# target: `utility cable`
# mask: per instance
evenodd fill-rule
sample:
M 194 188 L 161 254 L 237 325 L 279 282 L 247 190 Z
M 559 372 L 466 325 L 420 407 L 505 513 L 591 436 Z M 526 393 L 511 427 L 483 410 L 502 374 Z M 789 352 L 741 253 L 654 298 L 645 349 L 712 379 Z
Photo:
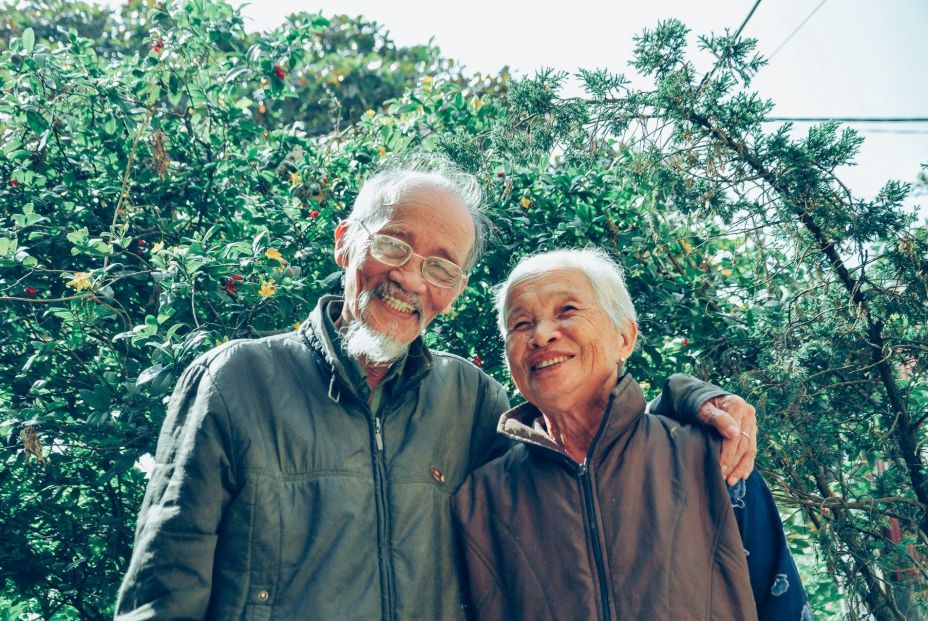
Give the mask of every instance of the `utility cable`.
M 783 116 L 779 117 L 768 117 L 764 120 L 768 122 L 817 122 L 836 121 L 844 123 L 924 123 L 928 122 L 928 117 L 841 117 L 829 116 L 823 117 L 801 116 Z
M 799 31 L 826 2 L 828 0 L 822 0 L 807 16 L 779 45 L 767 58 L 768 62 L 792 39 L 794 35 L 798 33 Z

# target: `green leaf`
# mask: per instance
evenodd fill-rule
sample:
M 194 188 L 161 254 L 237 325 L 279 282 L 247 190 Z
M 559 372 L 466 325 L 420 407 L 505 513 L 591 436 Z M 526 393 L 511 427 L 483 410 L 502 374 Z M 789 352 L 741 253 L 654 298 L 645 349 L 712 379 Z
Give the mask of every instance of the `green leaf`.
M 80 229 L 67 234 L 66 238 L 73 244 L 77 245 L 81 245 L 86 244 L 89 238 L 89 231 L 87 227 L 84 227 Z
M 35 33 L 31 27 L 25 29 L 22 34 L 21 39 L 23 48 L 26 53 L 30 52 L 33 50 L 35 43 Z

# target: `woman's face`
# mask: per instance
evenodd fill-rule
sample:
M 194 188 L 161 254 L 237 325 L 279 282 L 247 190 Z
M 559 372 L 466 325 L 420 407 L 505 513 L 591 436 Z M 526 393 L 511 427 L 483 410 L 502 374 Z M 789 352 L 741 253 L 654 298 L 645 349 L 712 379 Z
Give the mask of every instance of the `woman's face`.
M 525 398 L 545 413 L 586 411 L 597 415 L 602 414 L 617 380 L 618 367 L 632 352 L 637 334 L 636 326 L 630 322 L 621 330 L 615 327 L 608 315 L 598 302 L 591 283 L 585 274 L 575 269 L 560 268 L 540 272 L 519 281 L 511 287 L 507 297 L 506 350 L 509 367 L 516 385 Z

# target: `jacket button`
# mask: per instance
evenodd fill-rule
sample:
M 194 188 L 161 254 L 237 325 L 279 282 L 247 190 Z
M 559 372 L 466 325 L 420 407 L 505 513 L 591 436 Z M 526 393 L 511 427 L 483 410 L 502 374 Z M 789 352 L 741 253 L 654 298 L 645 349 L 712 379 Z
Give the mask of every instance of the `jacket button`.
M 445 477 L 441 470 L 437 466 L 432 466 L 430 470 L 433 477 L 440 483 L 445 483 Z
M 266 602 L 269 598 L 269 594 L 267 590 L 262 590 L 257 593 L 257 599 L 262 602 Z

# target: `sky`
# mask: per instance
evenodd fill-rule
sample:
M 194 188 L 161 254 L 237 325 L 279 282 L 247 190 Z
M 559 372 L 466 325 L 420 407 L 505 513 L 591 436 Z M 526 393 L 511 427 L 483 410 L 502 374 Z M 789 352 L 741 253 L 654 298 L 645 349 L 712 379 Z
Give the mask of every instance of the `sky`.
M 634 35 L 671 16 L 687 23 L 694 35 L 738 29 L 757 0 L 605 0 L 537 1 L 471 0 L 461 2 L 406 0 L 318 0 L 314 2 L 256 0 L 250 4 L 232 1 L 242 6 L 250 30 L 266 30 L 280 25 L 287 14 L 300 10 L 334 14 L 361 15 L 382 25 L 399 45 L 421 44 L 433 39 L 446 57 L 457 59 L 470 71 L 495 72 L 507 65 L 515 76 L 533 75 L 538 68 L 549 67 L 573 73 L 580 68 L 604 68 L 629 74 Z M 928 0 L 761 0 L 742 33 L 758 40 L 758 51 L 771 59 L 752 85 L 764 97 L 774 100 L 773 116 L 832 117 L 928 117 Z M 867 139 L 857 158 L 857 167 L 840 170 L 840 178 L 860 197 L 872 198 L 889 178 L 915 183 L 921 163 L 928 163 L 928 122 L 851 125 Z M 908 199 L 909 206 L 919 206 L 921 215 L 928 216 L 928 193 Z M 798 124 L 803 133 L 809 124 Z

